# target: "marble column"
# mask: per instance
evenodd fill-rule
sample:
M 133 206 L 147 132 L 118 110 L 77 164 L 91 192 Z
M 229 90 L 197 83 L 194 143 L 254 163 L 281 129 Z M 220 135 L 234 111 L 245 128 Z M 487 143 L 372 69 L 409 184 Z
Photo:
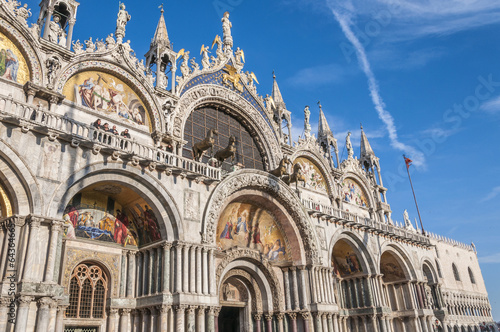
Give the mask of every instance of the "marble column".
M 310 330 L 310 316 L 309 312 L 303 311 L 305 312 L 300 312 L 301 315 L 303 320 L 304 325 L 303 328 L 304 332 L 309 332 Z
M 301 304 L 301 309 L 307 309 L 308 307 L 308 299 L 307 294 L 306 271 L 306 267 L 304 266 L 299 266 L 298 269 L 300 274 L 301 284 L 301 291 L 302 299 Z
M 76 22 L 76 20 L 72 18 L 68 20 L 68 30 L 66 43 L 66 47 L 69 51 L 71 49 L 71 45 L 73 32 L 74 26 Z
M 189 306 L 187 309 L 187 332 L 195 332 L 196 323 L 195 318 L 195 313 L 197 309 L 197 306 Z
M 278 313 L 274 316 L 276 316 L 278 331 L 279 332 L 284 332 L 284 322 L 285 314 L 283 313 Z
M 150 285 L 151 280 L 150 277 L 150 272 L 151 268 L 149 258 L 149 251 L 147 250 L 142 251 L 143 257 L 143 286 L 143 294 L 144 296 L 149 295 Z
M 338 330 L 335 330 L 334 327 L 333 319 L 333 315 L 332 313 L 328 313 L 327 316 L 328 331 L 331 332 L 338 332 Z
M 8 307 L 11 302 L 11 299 L 6 297 L 0 297 L 0 331 L 5 331 L 7 326 L 7 322 L 9 318 L 8 315 Z
M 138 252 L 133 251 L 129 251 L 128 254 L 128 264 L 127 268 L 128 268 L 127 274 L 126 297 L 131 298 L 135 296 L 134 291 L 135 287 L 135 267 L 136 253 Z
M 288 268 L 283 268 L 283 275 L 284 283 L 285 289 L 284 287 L 285 297 L 285 301 L 286 309 L 287 311 L 291 310 L 291 304 L 290 289 L 290 285 Z
M 199 245 L 196 248 L 196 293 L 198 294 L 202 294 L 202 271 L 203 273 L 202 266 L 202 249 Z
M 176 251 L 176 259 L 175 280 L 175 292 L 177 293 L 181 293 L 182 291 L 182 249 L 183 245 L 181 243 L 177 243 L 175 253 Z
M 221 308 L 222 307 L 214 307 L 214 328 L 215 332 L 219 332 L 218 322 L 218 318 Z M 222 331 L 220 332 L 224 332 L 226 331 Z
M 58 332 L 63 332 L 64 328 L 64 323 L 65 311 L 67 307 L 68 306 L 58 306 L 57 309 L 56 322 L 55 331 Z
M 266 323 L 266 332 L 273 332 L 272 330 L 272 326 L 273 314 L 271 313 L 269 313 L 264 315 Z
M 48 254 L 44 279 L 44 281 L 49 282 L 53 282 L 54 276 L 54 270 L 56 258 L 56 254 L 58 241 L 59 237 L 59 232 L 61 229 L 61 222 L 57 221 L 52 221 L 51 226 Z
M 157 271 L 156 256 L 156 252 L 155 248 L 153 248 L 148 250 L 149 266 L 148 265 L 149 273 L 149 281 L 148 292 L 150 295 L 156 293 L 156 286 L 155 288 L 156 282 Z
M 169 293 L 170 293 L 170 264 L 171 248 L 172 244 L 167 242 L 165 242 L 162 246 L 163 250 L 162 259 L 163 257 L 162 264 L 162 292 Z
M 185 313 L 186 305 L 179 305 L 175 307 L 176 316 L 175 314 L 176 322 L 176 332 L 185 332 Z
M 157 309 L 158 310 L 160 314 L 159 329 L 160 332 L 167 332 L 169 331 L 168 318 L 171 307 L 170 305 L 160 305 L 162 306 L 158 306 Z
M 288 314 L 290 318 L 290 320 L 291 332 L 297 332 L 297 323 L 296 319 L 297 317 L 297 313 L 293 312 L 288 312 Z
M 321 318 L 322 316 L 322 327 L 324 332 L 329 332 L 328 319 L 327 315 L 326 313 L 322 313 Z
M 253 317 L 255 322 L 254 323 L 255 327 L 255 331 L 257 332 L 261 332 L 261 323 L 262 315 L 260 314 L 254 314 Z
M 118 316 L 118 309 L 116 308 L 110 308 L 109 310 L 107 327 L 106 331 L 109 332 L 118 332 L 117 320 Z
M 126 296 L 126 292 L 127 274 L 127 251 L 123 249 L 121 257 L 120 278 L 119 296 L 123 298 L 124 297 Z
M 23 281 L 38 281 L 36 276 L 34 274 L 36 270 L 33 268 L 35 264 L 36 257 L 40 256 L 39 255 L 39 242 L 38 236 L 40 225 L 41 219 L 34 217 L 30 217 L 29 222 L 29 226 L 30 230 L 29 235 L 29 240 L 27 246 L 27 252 L 25 262 L 24 276 Z
M 120 310 L 120 332 L 128 332 L 131 330 L 130 323 L 130 317 L 131 309 L 127 308 L 125 308 Z
M 27 325 L 29 309 L 30 304 L 34 299 L 34 297 L 28 296 L 21 296 L 17 298 L 18 306 L 15 327 L 15 332 L 25 332 L 27 329 Z
M 134 296 L 137 297 L 142 296 L 142 287 L 143 283 L 142 268 L 142 254 L 139 252 L 137 252 L 137 262 L 136 275 L 135 292 Z
M 296 267 L 290 267 L 291 274 L 292 278 L 293 286 L 293 298 L 294 304 L 293 306 L 294 310 L 300 310 L 299 303 L 298 282 L 297 284 L 298 279 L 296 273 Z
M 374 332 L 378 332 L 379 331 L 377 317 L 376 315 L 372 315 L 371 317 L 371 321 L 372 329 L 370 329 Z
M 208 266 L 209 272 L 208 270 L 209 288 L 209 293 L 212 295 L 216 294 L 215 283 L 214 278 L 216 273 L 215 269 L 214 254 L 214 249 L 210 248 L 208 254 Z
M 159 330 L 158 327 L 158 311 L 156 307 L 152 307 L 148 310 L 150 310 L 150 314 L 149 325 L 150 331 L 155 331 L 155 332 Z
M 56 319 L 58 303 L 56 300 L 53 300 L 49 305 L 49 320 L 47 332 L 54 332 L 56 327 Z M 0 331 L 2 331 L 1 328 Z
M 203 247 L 202 250 L 202 270 L 203 274 L 202 287 L 202 293 L 204 294 L 208 294 L 209 290 L 208 285 L 208 252 L 207 248 Z
M 323 332 L 322 325 L 322 316 L 320 312 L 314 312 L 313 315 L 314 331 L 317 332 Z
M 204 306 L 199 306 L 197 311 L 197 315 L 196 332 L 205 332 L 205 317 L 206 307 Z
M 48 330 L 49 316 L 49 306 L 53 301 L 51 298 L 47 297 L 42 297 L 37 301 L 38 303 L 38 312 L 36 326 L 36 332 L 44 332 Z
M 210 307 L 207 311 L 207 327 L 206 331 L 209 332 L 215 332 L 215 316 L 214 318 L 215 313 L 215 309 L 214 307 Z
M 137 309 L 136 309 L 132 311 L 132 316 L 133 320 L 132 325 L 131 327 L 133 332 L 139 332 L 142 330 L 140 329 L 141 325 L 140 311 Z
M 196 262 L 196 254 L 195 252 L 196 248 L 195 246 L 191 246 L 189 254 L 189 266 L 190 270 L 189 271 L 189 292 L 192 293 L 196 293 L 196 268 L 195 270 Z

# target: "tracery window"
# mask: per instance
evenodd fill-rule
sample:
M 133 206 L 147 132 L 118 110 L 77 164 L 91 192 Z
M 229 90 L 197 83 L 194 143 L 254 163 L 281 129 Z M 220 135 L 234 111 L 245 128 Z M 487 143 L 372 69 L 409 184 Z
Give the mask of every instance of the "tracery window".
M 476 283 L 475 278 L 471 269 L 470 268 L 469 266 L 468 270 L 471 283 L 474 284 Z
M 70 304 L 66 311 L 66 317 L 71 318 L 103 318 L 104 316 L 106 300 L 106 296 L 108 287 L 108 278 L 103 270 L 99 266 L 87 263 L 82 263 L 76 267 L 70 279 L 69 300 Z
M 243 164 L 245 168 L 264 170 L 261 154 L 253 138 L 248 129 L 244 126 L 233 116 L 214 107 L 203 107 L 194 110 L 186 121 L 184 132 L 184 138 L 187 142 L 183 150 L 183 156 L 187 158 L 192 158 L 192 154 L 191 150 L 193 145 L 205 139 L 207 132 L 211 129 L 217 129 L 218 135 L 214 137 L 215 141 L 213 148 L 214 153 L 219 150 L 227 147 L 230 136 L 234 136 L 236 140 L 236 150 L 235 163 L 239 163 Z M 203 162 L 208 161 L 208 150 L 203 157 Z M 229 158 L 226 162 L 230 162 Z
M 454 277 L 456 281 L 460 281 L 460 278 L 459 273 L 455 264 L 453 262 L 452 266 Z

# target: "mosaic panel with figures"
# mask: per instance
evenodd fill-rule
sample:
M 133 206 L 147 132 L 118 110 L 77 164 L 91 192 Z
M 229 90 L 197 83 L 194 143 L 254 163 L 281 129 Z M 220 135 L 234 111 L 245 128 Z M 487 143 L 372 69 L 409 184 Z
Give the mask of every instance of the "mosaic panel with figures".
M 30 78 L 30 74 L 28 66 L 26 61 L 22 54 L 15 44 L 8 38 L 4 34 L 0 33 L 0 77 L 22 84 L 26 83 Z
M 317 166 L 308 159 L 306 158 L 300 157 L 295 160 L 294 164 L 298 163 L 302 166 L 302 170 L 306 180 L 306 188 L 310 188 L 319 191 L 326 192 L 328 191 L 326 182 L 323 175 Z
M 368 207 L 368 200 L 364 191 L 358 183 L 350 178 L 345 178 L 342 183 L 342 198 L 345 202 L 357 205 L 363 207 Z
M 400 280 L 404 280 L 406 277 L 404 272 L 400 264 L 394 255 L 386 251 L 381 257 L 381 264 L 380 269 L 383 276 L 383 280 L 386 282 L 390 282 Z
M 274 218 L 269 211 L 253 204 L 235 202 L 230 204 L 225 208 L 220 217 L 217 230 L 217 243 L 218 247 L 224 250 L 234 247 L 245 247 L 255 249 L 262 253 L 268 259 L 272 261 L 283 261 L 289 259 L 289 253 L 283 236 Z
M 332 255 L 332 265 L 334 268 L 334 273 L 339 277 L 344 277 L 362 273 L 363 269 L 359 259 L 355 252 L 349 244 L 342 240 L 340 240 L 335 246 Z
M 98 71 L 85 71 L 76 74 L 69 79 L 64 86 L 63 93 L 68 99 L 79 105 L 88 107 L 96 111 L 101 112 L 117 120 L 125 121 L 131 124 L 139 126 L 150 126 L 150 122 L 149 115 L 143 103 L 134 91 L 128 85 L 118 78 L 109 74 Z
M 70 239 L 78 237 L 118 244 L 125 246 L 137 246 L 161 240 L 161 236 L 156 215 L 141 197 L 130 189 L 119 186 L 105 184 L 86 189 L 75 195 L 66 207 L 63 218 L 68 226 L 65 236 Z

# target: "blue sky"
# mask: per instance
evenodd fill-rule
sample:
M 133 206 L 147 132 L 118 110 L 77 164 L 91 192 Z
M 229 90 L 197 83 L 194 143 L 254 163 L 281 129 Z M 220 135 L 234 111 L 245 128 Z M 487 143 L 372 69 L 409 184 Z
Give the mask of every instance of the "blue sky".
M 346 157 L 344 145 L 346 132 L 352 130 L 355 155 L 359 155 L 359 124 L 363 125 L 374 151 L 381 160 L 382 173 L 395 220 L 402 221 L 403 210 L 408 209 L 412 221 L 417 215 L 402 158 L 404 152 L 416 162 L 411 171 L 424 225 L 427 230 L 467 243 L 475 243 L 496 321 L 500 319 L 500 249 L 499 245 L 500 161 L 499 144 L 500 100 L 500 2 L 493 0 L 444 0 L 438 1 L 416 0 L 278 0 L 274 1 L 250 0 L 165 1 L 165 16 L 169 35 L 175 50 L 186 49 L 199 60 L 200 47 L 211 43 L 215 35 L 222 33 L 220 19 L 225 10 L 230 10 L 234 44 L 245 51 L 246 69 L 255 72 L 259 81 L 258 92 L 263 95 L 271 93 L 272 73 L 274 69 L 288 109 L 292 111 L 294 139 L 302 133 L 303 107 L 311 104 L 311 125 L 316 129 L 318 116 L 317 100 L 321 100 L 326 116 L 342 150 L 340 154 Z M 115 29 L 118 2 L 81 0 L 73 39 L 104 38 Z M 127 9 L 132 17 L 127 26 L 126 36 L 139 58 L 146 53 L 158 21 L 160 1 L 127 1 Z M 28 22 L 35 22 L 38 15 L 38 1 L 27 1 L 35 15 Z

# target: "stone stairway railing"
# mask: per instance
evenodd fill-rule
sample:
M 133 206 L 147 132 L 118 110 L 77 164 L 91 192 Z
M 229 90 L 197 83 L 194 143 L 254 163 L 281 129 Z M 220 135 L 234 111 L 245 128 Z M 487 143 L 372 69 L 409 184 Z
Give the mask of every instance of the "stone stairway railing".
M 135 164 L 142 163 L 148 165 L 151 170 L 155 168 L 169 170 L 189 177 L 198 178 L 208 181 L 221 181 L 221 170 L 202 163 L 191 160 L 160 149 L 154 146 L 137 142 L 122 136 L 99 130 L 92 126 L 29 104 L 15 100 L 11 97 L 0 95 L 0 120 L 6 122 L 20 126 L 24 132 L 31 130 L 47 134 L 51 138 L 58 138 L 69 141 L 73 146 L 86 145 L 98 152 L 102 149 L 107 151 L 115 157 L 128 158 Z

